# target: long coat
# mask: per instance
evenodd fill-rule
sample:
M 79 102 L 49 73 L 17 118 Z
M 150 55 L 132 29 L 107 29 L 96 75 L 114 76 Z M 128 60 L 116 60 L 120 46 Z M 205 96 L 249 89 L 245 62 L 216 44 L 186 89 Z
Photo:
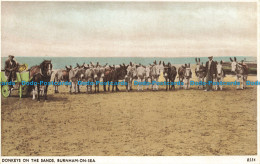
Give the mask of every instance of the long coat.
M 210 67 L 211 68 L 207 68 L 209 67 L 209 61 L 206 62 L 206 69 L 207 75 L 209 72 L 209 74 L 212 78 L 214 73 L 216 77 L 217 74 L 216 63 L 212 60 Z
M 14 60 L 7 59 L 5 62 L 5 75 L 9 77 L 9 75 L 12 74 L 10 73 L 15 74 L 16 70 L 17 72 L 18 66 L 19 64 Z

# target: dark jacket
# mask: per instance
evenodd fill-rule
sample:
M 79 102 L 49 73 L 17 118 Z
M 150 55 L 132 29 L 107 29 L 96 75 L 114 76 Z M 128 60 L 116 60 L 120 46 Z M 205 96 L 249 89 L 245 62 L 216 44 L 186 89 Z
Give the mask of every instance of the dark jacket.
M 12 74 L 16 74 L 15 73 L 18 69 L 19 64 L 14 60 L 7 59 L 5 62 L 5 75 L 8 76 L 12 73 Z
M 208 68 L 209 66 L 209 61 L 206 62 L 206 70 L 207 74 L 210 73 L 211 77 L 212 75 L 212 78 L 214 73 L 216 77 L 217 74 L 216 63 L 212 60 L 210 67 L 210 69 Z

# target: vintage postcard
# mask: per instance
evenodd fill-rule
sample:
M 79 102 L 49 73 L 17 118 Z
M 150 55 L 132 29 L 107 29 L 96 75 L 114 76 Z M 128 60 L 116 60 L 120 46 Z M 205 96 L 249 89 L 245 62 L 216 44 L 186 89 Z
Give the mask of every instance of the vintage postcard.
M 258 65 L 258 1 L 232 1 L 228 2 L 204 1 L 86 1 L 1 1 L 1 8 L 1 163 L 150 163 L 259 163 L 259 116 L 258 91 L 260 83 Z

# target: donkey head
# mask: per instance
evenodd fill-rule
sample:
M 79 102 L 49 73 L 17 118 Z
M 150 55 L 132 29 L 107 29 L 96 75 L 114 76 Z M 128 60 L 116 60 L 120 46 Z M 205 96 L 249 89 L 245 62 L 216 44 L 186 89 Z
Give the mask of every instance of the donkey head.
M 51 60 L 44 60 L 40 65 L 42 72 L 44 75 L 51 76 L 52 72 L 52 65 Z
M 196 71 L 199 71 L 201 67 L 203 64 L 201 66 L 200 62 L 200 58 L 196 59 L 198 58 L 195 58 L 196 64 Z
M 216 61 L 217 67 L 217 74 L 219 77 L 222 73 L 223 69 L 222 70 L 222 65 L 223 61 L 221 59 L 220 63 L 217 63 Z
M 231 59 L 230 57 L 231 65 L 231 72 L 235 72 L 236 70 L 237 64 L 238 64 L 235 56 L 233 61 L 232 57 Z

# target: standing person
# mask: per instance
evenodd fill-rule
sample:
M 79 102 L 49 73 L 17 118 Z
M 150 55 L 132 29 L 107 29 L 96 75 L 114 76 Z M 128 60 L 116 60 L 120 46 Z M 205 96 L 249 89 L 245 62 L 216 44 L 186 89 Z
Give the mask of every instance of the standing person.
M 206 72 L 207 70 L 206 79 L 206 90 L 204 91 L 211 91 L 212 89 L 213 77 L 215 74 L 215 79 L 217 74 L 216 71 L 216 64 L 213 60 L 213 56 L 208 57 L 209 61 L 206 62 Z
M 8 78 L 7 77 L 8 81 L 8 82 L 16 80 L 16 73 L 18 69 L 19 65 L 20 64 L 16 61 L 15 60 L 13 55 L 9 55 L 7 60 L 5 62 L 5 74 Z M 13 88 L 13 86 L 9 86 L 12 88 Z

